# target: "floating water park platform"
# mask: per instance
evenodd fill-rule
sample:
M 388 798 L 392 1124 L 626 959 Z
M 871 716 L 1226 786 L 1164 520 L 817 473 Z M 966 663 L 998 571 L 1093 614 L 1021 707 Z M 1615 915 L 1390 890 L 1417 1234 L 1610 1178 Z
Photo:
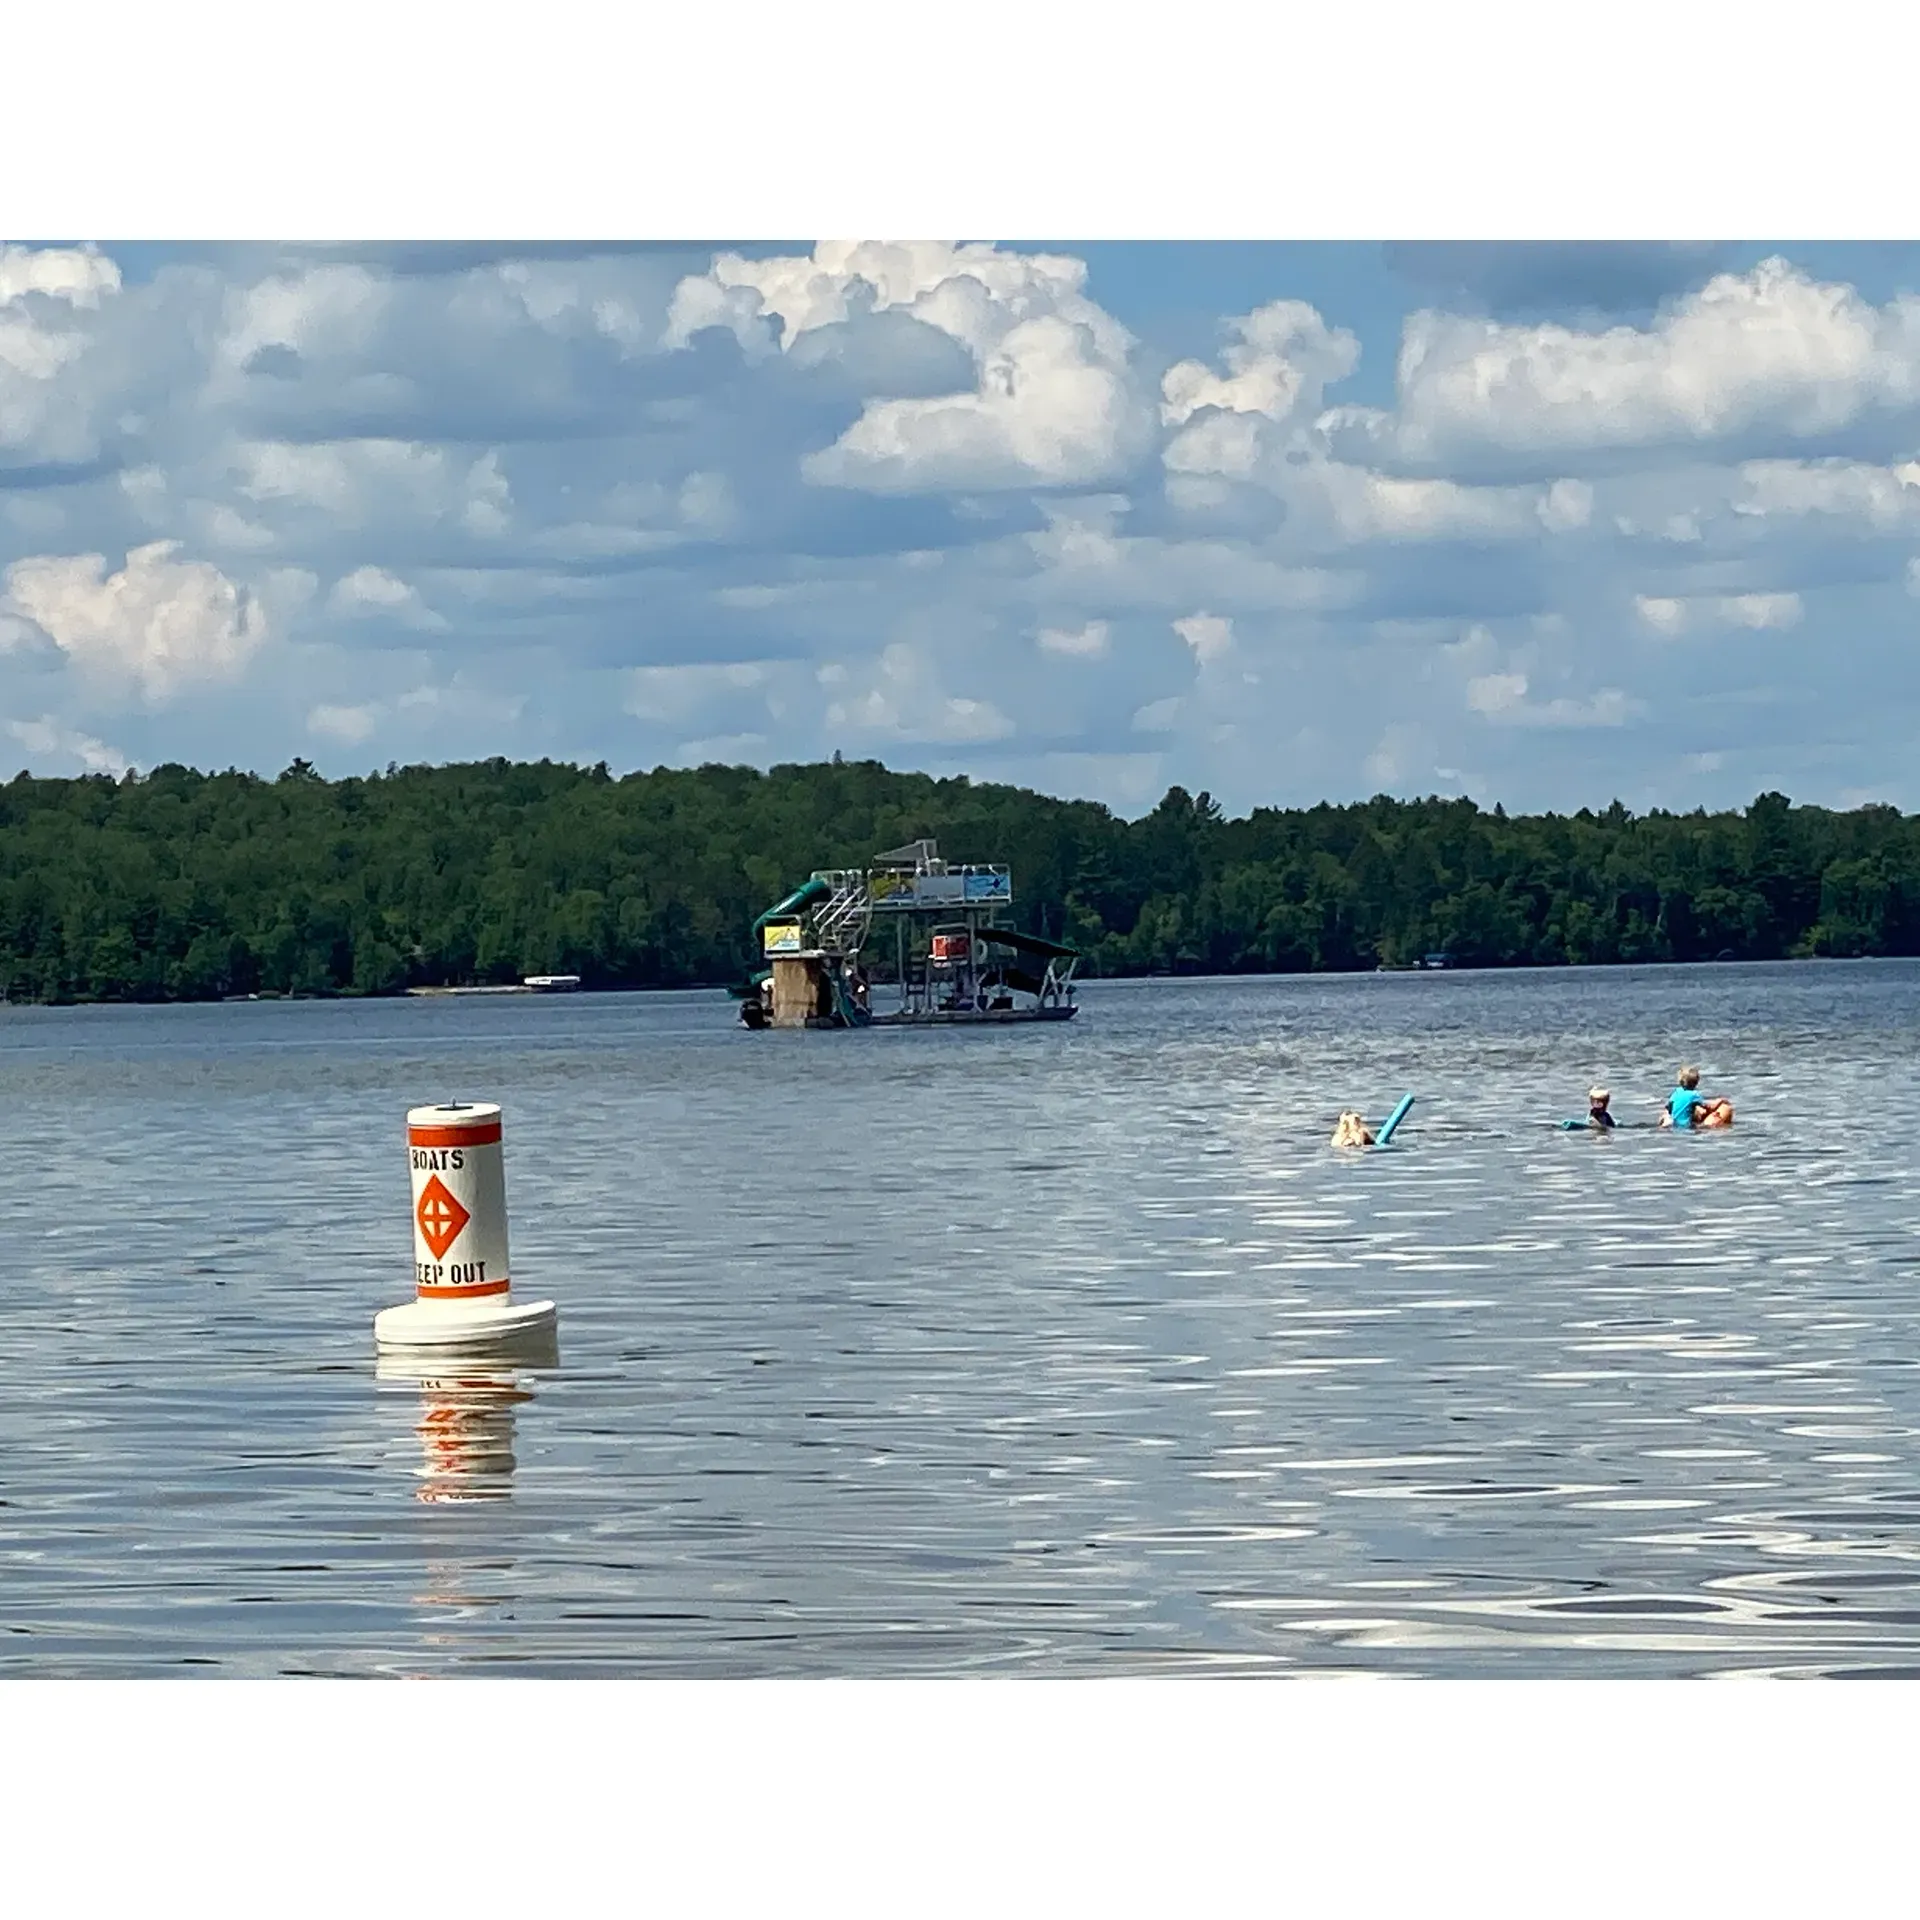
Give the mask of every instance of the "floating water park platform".
M 1072 947 L 997 924 L 1014 900 L 1010 870 L 1001 865 L 948 865 L 930 838 L 876 855 L 865 868 L 820 870 L 756 920 L 752 935 L 767 966 L 735 992 L 745 1026 L 828 1029 L 873 1026 L 995 1025 L 1068 1020 L 1076 1013 L 1073 975 L 1079 956 Z

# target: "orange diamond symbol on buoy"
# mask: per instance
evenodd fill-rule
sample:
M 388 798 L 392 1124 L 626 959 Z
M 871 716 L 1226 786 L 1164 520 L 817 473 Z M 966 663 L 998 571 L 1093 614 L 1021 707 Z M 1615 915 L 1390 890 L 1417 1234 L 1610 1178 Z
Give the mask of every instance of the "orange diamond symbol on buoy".
M 447 1188 L 436 1174 L 430 1177 L 421 1192 L 416 1208 L 416 1221 L 422 1236 L 436 1260 L 442 1259 L 470 1221 L 472 1215 Z

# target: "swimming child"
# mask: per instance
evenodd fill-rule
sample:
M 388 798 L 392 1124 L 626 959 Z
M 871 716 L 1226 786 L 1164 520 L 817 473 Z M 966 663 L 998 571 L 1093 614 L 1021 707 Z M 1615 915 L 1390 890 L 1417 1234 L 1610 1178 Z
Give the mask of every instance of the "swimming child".
M 1687 1065 L 1681 1069 L 1660 1124 L 1684 1130 L 1696 1127 L 1711 1128 L 1730 1126 L 1733 1118 L 1732 1102 L 1724 1097 L 1702 1095 L 1698 1090 L 1700 1075 L 1698 1067 Z
M 1590 1128 L 1599 1130 L 1613 1129 L 1617 1123 L 1609 1111 L 1610 1091 L 1603 1087 L 1595 1086 L 1589 1090 L 1589 1111 L 1586 1124 Z
M 1359 1112 L 1349 1110 L 1341 1113 L 1332 1136 L 1331 1145 L 1340 1148 L 1360 1148 L 1371 1147 L 1374 1143 L 1374 1135 L 1367 1129 Z

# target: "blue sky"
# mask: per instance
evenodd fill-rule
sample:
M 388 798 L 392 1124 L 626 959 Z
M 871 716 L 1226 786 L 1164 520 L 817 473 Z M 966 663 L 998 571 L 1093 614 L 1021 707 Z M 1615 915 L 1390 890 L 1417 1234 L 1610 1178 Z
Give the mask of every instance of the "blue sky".
M 1912 750 L 1920 725 L 1920 249 L 1900 244 L 1166 243 L 1039 242 L 307 247 L 18 242 L 0 249 L 0 771 L 315 762 L 328 773 L 498 753 L 646 765 L 867 756 L 1146 808 L 1174 781 L 1246 807 L 1441 791 L 1519 807 L 1739 805 L 1767 786 L 1827 804 L 1920 803 Z

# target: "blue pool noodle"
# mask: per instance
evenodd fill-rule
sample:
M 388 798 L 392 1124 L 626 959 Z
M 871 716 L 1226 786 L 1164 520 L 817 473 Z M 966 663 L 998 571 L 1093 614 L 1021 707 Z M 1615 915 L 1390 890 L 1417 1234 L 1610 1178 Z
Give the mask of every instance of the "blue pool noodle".
M 1393 1134 L 1414 1104 L 1415 1096 L 1407 1093 L 1400 1101 L 1382 1127 L 1376 1138 L 1376 1145 L 1383 1146 L 1389 1143 Z

